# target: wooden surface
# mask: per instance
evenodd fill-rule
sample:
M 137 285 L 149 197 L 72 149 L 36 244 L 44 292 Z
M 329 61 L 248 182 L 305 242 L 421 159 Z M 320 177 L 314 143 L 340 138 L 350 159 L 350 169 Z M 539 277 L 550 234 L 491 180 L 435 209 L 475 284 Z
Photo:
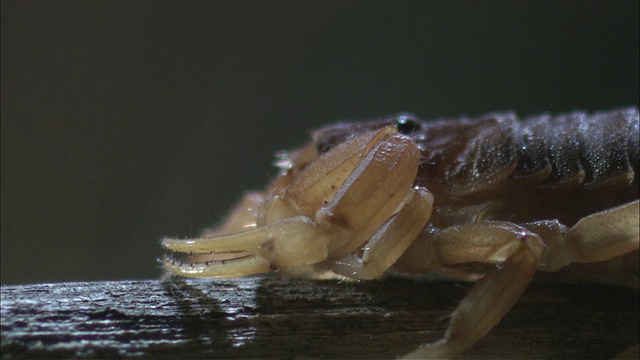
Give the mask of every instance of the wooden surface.
M 412 349 L 422 342 L 435 340 L 442 335 L 447 323 L 446 317 L 465 294 L 469 285 L 446 282 L 430 282 L 397 278 L 359 283 L 271 278 L 252 278 L 237 280 L 193 281 L 136 281 L 44 284 L 1 287 L 2 358 L 118 358 L 394 358 Z M 531 358 L 554 359 L 564 358 L 597 359 L 609 358 L 638 342 L 638 295 L 634 290 L 598 285 L 533 284 L 506 318 L 468 354 L 467 358 Z

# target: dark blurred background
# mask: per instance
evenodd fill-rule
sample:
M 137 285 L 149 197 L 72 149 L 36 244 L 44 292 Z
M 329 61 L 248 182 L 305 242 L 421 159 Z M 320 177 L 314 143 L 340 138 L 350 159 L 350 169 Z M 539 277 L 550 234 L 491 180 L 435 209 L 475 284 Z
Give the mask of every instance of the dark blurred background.
M 596 110 L 639 105 L 638 1 L 423 2 L 331 1 L 187 1 L 2 1 L 1 128 L 1 279 L 3 284 L 89 280 L 158 278 L 161 272 L 156 260 L 160 253 L 158 239 L 167 236 L 194 236 L 220 219 L 245 190 L 263 187 L 275 173 L 271 166 L 273 151 L 298 146 L 306 141 L 309 130 L 338 119 L 367 118 L 409 110 L 424 118 L 480 114 L 500 110 L 513 110 L 524 116 L 547 111 Z

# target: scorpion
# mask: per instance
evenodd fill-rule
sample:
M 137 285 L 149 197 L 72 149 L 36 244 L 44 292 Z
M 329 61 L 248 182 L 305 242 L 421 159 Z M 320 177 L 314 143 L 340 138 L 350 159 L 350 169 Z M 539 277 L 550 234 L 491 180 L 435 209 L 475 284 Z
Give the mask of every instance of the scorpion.
M 377 279 L 388 271 L 417 275 L 433 271 L 476 282 L 454 311 L 444 337 L 408 353 L 405 358 L 449 358 L 461 355 L 485 336 L 516 303 L 536 272 L 556 272 L 573 264 L 587 263 L 608 264 L 620 272 L 637 276 L 639 240 L 639 159 L 638 108 L 628 108 L 590 114 L 578 111 L 556 115 L 544 114 L 519 120 L 514 113 L 495 113 L 476 118 L 424 121 L 409 113 L 371 120 L 337 123 L 312 132 L 312 141 L 296 150 L 278 155 L 279 176 L 262 192 L 248 192 L 220 226 L 204 232 L 198 239 L 162 239 L 162 246 L 174 254 L 164 256 L 163 265 L 172 274 L 188 277 L 225 278 L 278 271 L 295 276 L 308 276 L 328 273 L 352 279 Z

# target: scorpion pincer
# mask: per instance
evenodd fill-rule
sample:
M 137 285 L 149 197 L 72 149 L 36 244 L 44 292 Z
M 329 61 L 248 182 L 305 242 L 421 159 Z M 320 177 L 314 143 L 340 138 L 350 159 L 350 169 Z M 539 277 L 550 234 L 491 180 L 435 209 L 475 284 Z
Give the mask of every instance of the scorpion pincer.
M 443 339 L 423 346 L 408 354 L 408 358 L 451 358 L 463 353 L 485 336 L 517 301 L 537 271 L 557 271 L 573 264 L 619 260 L 621 271 L 638 273 L 639 226 L 638 175 L 639 167 L 638 108 L 631 108 L 590 114 L 578 111 L 554 116 L 544 114 L 519 121 L 513 113 L 496 113 L 477 118 L 425 121 L 405 113 L 382 119 L 337 123 L 314 132 L 312 142 L 279 158 L 280 174 L 264 191 L 247 193 L 222 225 L 194 239 L 163 239 L 163 248 L 185 254 L 182 261 L 167 255 L 163 266 L 174 274 L 189 277 L 225 278 L 277 271 L 295 275 L 310 275 L 328 272 L 354 279 L 376 279 L 389 270 L 406 273 L 443 272 L 467 279 L 480 278 L 454 312 Z

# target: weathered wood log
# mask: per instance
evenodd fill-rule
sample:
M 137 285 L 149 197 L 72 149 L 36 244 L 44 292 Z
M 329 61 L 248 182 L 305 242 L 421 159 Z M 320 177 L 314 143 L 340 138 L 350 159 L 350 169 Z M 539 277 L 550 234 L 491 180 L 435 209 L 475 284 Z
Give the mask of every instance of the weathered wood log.
M 394 358 L 413 349 L 421 343 L 439 339 L 447 325 L 447 316 L 463 297 L 470 285 L 447 282 L 434 282 L 397 278 L 359 283 L 258 277 L 238 280 L 190 281 L 137 281 L 43 284 L 2 287 L 2 358 L 111 358 L 115 357 L 170 358 Z M 609 358 L 638 342 L 638 295 L 634 290 L 604 285 L 542 283 L 531 285 L 523 297 L 497 327 L 468 354 L 467 358 Z

